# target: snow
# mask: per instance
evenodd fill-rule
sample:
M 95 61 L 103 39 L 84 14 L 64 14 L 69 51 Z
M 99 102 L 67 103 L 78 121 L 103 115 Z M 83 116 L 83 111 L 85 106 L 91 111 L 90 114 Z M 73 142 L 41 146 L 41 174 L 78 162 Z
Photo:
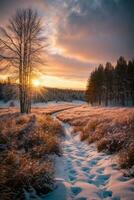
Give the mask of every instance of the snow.
M 65 104 L 70 105 L 74 104 L 72 105 L 78 104 L 76 105 L 86 104 L 84 103 L 86 102 L 82 101 L 75 100 L 71 102 L 61 101 L 56 101 L 58 102 L 54 101 L 42 102 L 32 103 L 32 107 L 34 108 L 36 107 L 40 108 L 50 106 L 54 106 L 58 105 L 56 106 L 63 105 L 67 105 Z M 3 102 L 5 101 L 0 101 L 0 108 L 5 108 L 9 107 L 10 103 L 13 102 L 14 102 L 15 106 L 18 107 L 19 107 L 19 101 L 15 100 L 9 100 L 11 101 Z
M 98 200 L 102 199 L 109 200 L 134 200 L 134 178 L 127 177 L 123 176 L 123 172 L 119 169 L 116 163 L 116 156 L 112 156 L 104 153 L 97 153 L 95 144 L 90 145 L 85 142 L 81 142 L 79 137 L 79 133 L 72 134 L 73 128 L 67 123 L 61 122 L 66 134 L 65 140 L 62 141 L 63 155 L 62 157 L 55 157 L 55 163 L 56 171 L 55 175 L 56 185 L 54 191 L 51 192 L 43 197 L 38 199 L 45 200 Z M 73 124 L 83 124 L 85 121 L 88 122 L 94 118 L 92 117 L 99 117 L 104 118 L 104 124 L 109 118 L 111 123 L 115 123 L 115 121 L 126 120 L 127 116 L 134 111 L 132 108 L 104 108 L 98 107 L 92 108 L 82 102 L 75 102 L 71 103 L 65 102 L 51 102 L 47 103 L 39 103 L 34 105 L 37 110 L 43 112 L 48 110 L 57 111 L 67 107 L 72 109 L 69 109 L 59 114 L 62 119 L 66 121 L 73 122 Z M 57 112 L 52 116 L 56 119 Z M 70 108 L 72 106 L 76 106 L 76 108 Z M 0 107 L 4 105 L 0 103 Z M 44 105 L 46 108 L 43 109 Z
M 19 102 L 17 100 L 13 101 L 15 100 L 11 100 L 7 102 L 1 101 L 0 102 L 0 108 L 9 108 L 10 103 L 13 102 L 15 103 L 13 104 L 17 107 L 19 107 Z
M 71 102 L 61 101 L 52 101 L 44 102 L 32 103 L 32 107 L 34 108 L 35 107 L 41 108 L 51 106 L 56 106 L 54 107 L 58 106 L 59 107 L 61 105 L 65 106 L 66 105 L 82 105 L 86 103 L 83 101 L 77 101 L 75 100 Z
M 95 144 L 89 145 L 85 143 L 80 141 L 79 134 L 71 134 L 73 130 L 69 124 L 61 122 L 62 125 L 65 131 L 66 136 L 64 141 L 62 142 L 63 152 L 63 156 L 59 158 L 56 156 L 56 187 L 54 191 L 44 196 L 43 200 L 72 200 L 70 199 L 77 200 L 98 200 L 102 199 L 111 200 L 133 200 L 134 194 L 134 179 L 132 178 L 124 177 L 122 171 L 118 169 L 118 167 L 115 162 L 116 157 L 112 157 L 104 153 L 98 153 L 96 150 Z M 52 117 L 56 117 L 56 113 L 55 115 Z
M 39 114 L 43 113 L 52 114 L 52 113 L 68 109 L 69 108 L 71 108 L 83 105 L 86 103 L 82 101 L 75 101 L 69 102 L 61 101 L 57 102 L 53 101 L 50 101 L 46 103 L 45 102 L 41 102 L 32 104 L 32 112 L 37 114 L 37 113 Z M 0 113 L 3 112 L 1 113 L 13 112 L 11 113 L 16 112 L 20 111 L 19 110 L 19 102 L 17 101 L 9 101 L 5 103 L 6 102 L 0 101 Z M 15 107 L 11 107 L 10 104 L 12 102 L 14 102 Z

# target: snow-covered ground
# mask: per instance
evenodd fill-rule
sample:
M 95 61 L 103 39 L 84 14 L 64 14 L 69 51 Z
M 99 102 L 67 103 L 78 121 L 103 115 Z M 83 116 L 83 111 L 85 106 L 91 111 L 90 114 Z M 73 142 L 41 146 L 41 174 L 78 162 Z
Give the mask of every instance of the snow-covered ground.
M 85 102 L 83 101 L 79 101 L 75 100 L 71 102 L 61 101 L 56 101 L 58 102 L 54 101 L 50 101 L 45 103 L 45 102 L 34 103 L 33 102 L 32 107 L 43 107 L 46 106 L 44 107 L 49 106 L 54 106 L 58 105 L 56 106 L 63 104 L 61 105 L 69 104 L 67 105 L 72 104 L 77 104 L 78 105 L 85 104 Z
M 48 113 L 59 112 L 59 114 L 55 114 L 52 116 L 56 117 L 56 116 L 64 121 L 68 122 L 73 125 L 71 126 L 67 123 L 61 122 L 66 134 L 65 140 L 62 142 L 63 152 L 63 156 L 59 157 L 56 157 L 56 175 L 55 177 L 57 185 L 54 191 L 48 194 L 41 198 L 41 200 L 98 200 L 102 199 L 107 200 L 134 200 L 134 178 L 127 177 L 123 176 L 123 172 L 118 167 L 116 160 L 116 156 L 109 155 L 104 153 L 99 153 L 97 152 L 95 144 L 90 145 L 85 142 L 81 142 L 78 133 L 74 134 L 71 134 L 73 130 L 73 126 L 85 126 L 87 131 L 89 128 L 88 124 L 92 119 L 93 121 L 97 118 L 103 119 L 103 124 L 108 123 L 113 125 L 117 123 L 114 122 L 125 123 L 129 117 L 129 115 L 133 113 L 134 109 L 128 108 L 104 108 L 98 107 L 94 108 L 90 107 L 82 102 L 74 102 L 70 103 L 66 102 L 50 102 L 47 104 L 38 104 L 34 105 L 33 112 L 39 112 Z M 64 109 L 67 111 L 58 112 Z
M 56 101 L 58 102 L 54 101 L 44 102 L 32 103 L 32 107 L 35 108 L 35 107 L 40 108 L 46 107 L 49 106 L 56 106 L 56 105 L 58 106 L 62 104 L 62 105 L 69 104 L 67 105 L 71 104 L 75 104 L 79 105 L 84 104 L 86 103 L 83 101 L 79 101 L 75 100 L 71 102 L 61 101 Z M 14 104 L 14 106 L 19 107 L 19 102 L 16 100 L 9 100 L 11 101 L 3 102 L 5 101 L 0 101 L 0 108 L 6 108 L 10 106 L 11 102 L 15 103 Z
M 51 114 L 51 113 L 60 111 L 65 110 L 69 108 L 77 107 L 78 106 L 85 105 L 86 103 L 82 101 L 75 101 L 69 102 L 61 101 L 57 102 L 53 101 L 50 101 L 46 103 L 44 102 L 40 103 L 42 102 L 32 104 L 32 113 L 37 113 L 35 114 L 40 113 L 38 114 L 44 113 Z M 9 101 L 6 103 L 2 101 L 0 101 L 0 114 L 2 114 L 10 112 L 18 112 L 19 110 L 19 102 L 17 101 Z M 14 106 L 10 106 L 11 102 L 13 102 Z
M 114 161 L 113 157 L 104 153 L 98 153 L 94 144 L 92 145 L 88 145 L 83 142 L 81 142 L 78 134 L 72 136 L 71 131 L 72 133 L 72 127 L 65 123 L 61 123 L 65 131 L 66 135 L 65 139 L 62 144 L 63 148 L 63 157 L 56 158 L 56 178 L 57 186 L 54 191 L 45 196 L 42 200 L 72 200 L 70 199 L 79 200 L 100 200 L 104 199 L 109 200 L 134 200 L 134 179 L 132 178 L 124 177 L 122 171 L 120 171 Z
M 19 102 L 17 101 L 11 101 L 3 102 L 5 101 L 0 101 L 0 108 L 8 108 L 9 107 L 11 102 L 14 102 L 14 104 L 17 108 L 19 106 Z

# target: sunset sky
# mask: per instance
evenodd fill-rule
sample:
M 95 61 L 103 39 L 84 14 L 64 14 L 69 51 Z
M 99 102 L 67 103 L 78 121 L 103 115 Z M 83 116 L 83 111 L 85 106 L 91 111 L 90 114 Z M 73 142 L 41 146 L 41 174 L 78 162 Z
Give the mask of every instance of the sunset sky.
M 41 73 L 40 75 L 40 79 L 44 85 L 52 87 L 72 88 L 83 89 L 85 88 L 87 80 L 91 71 L 100 63 L 104 64 L 108 61 L 115 63 L 118 57 L 122 55 L 127 59 L 133 58 L 134 54 L 134 0 L 0 0 L 0 24 L 4 27 L 7 23 L 9 18 L 13 15 L 17 8 L 32 8 L 38 11 L 43 20 L 45 31 L 44 31 L 48 38 L 49 46 L 45 53 L 46 65 L 41 67 L 40 68 Z M 0 78 L 4 76 L 1 73 Z

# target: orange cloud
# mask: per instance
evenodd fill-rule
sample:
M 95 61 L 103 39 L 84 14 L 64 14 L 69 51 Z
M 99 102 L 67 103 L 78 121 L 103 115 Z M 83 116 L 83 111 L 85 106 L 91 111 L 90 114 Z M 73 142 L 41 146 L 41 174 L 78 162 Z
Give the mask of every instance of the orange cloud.
M 41 83 L 41 85 L 49 87 L 62 88 L 78 89 L 82 89 L 82 90 L 84 89 L 85 91 L 86 85 L 86 81 L 81 81 L 77 80 L 67 79 L 55 76 L 49 76 L 47 75 L 45 76 L 46 75 L 39 77 L 39 79 Z

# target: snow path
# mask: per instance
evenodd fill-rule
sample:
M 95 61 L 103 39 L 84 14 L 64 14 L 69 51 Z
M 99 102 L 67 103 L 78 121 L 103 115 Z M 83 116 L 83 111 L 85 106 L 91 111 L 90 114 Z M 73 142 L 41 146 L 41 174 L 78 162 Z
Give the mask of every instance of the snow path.
M 98 200 L 102 199 L 109 200 L 134 200 L 134 180 L 123 177 L 121 171 L 119 171 L 116 165 L 111 160 L 111 156 L 103 153 L 97 153 L 95 145 L 89 145 L 79 140 L 79 135 L 72 136 L 71 131 L 72 133 L 72 127 L 69 125 L 61 122 L 64 129 L 66 135 L 65 139 L 62 144 L 63 148 L 63 156 L 59 158 L 58 156 L 56 159 L 56 176 L 57 186 L 54 191 L 45 196 L 44 200 Z

